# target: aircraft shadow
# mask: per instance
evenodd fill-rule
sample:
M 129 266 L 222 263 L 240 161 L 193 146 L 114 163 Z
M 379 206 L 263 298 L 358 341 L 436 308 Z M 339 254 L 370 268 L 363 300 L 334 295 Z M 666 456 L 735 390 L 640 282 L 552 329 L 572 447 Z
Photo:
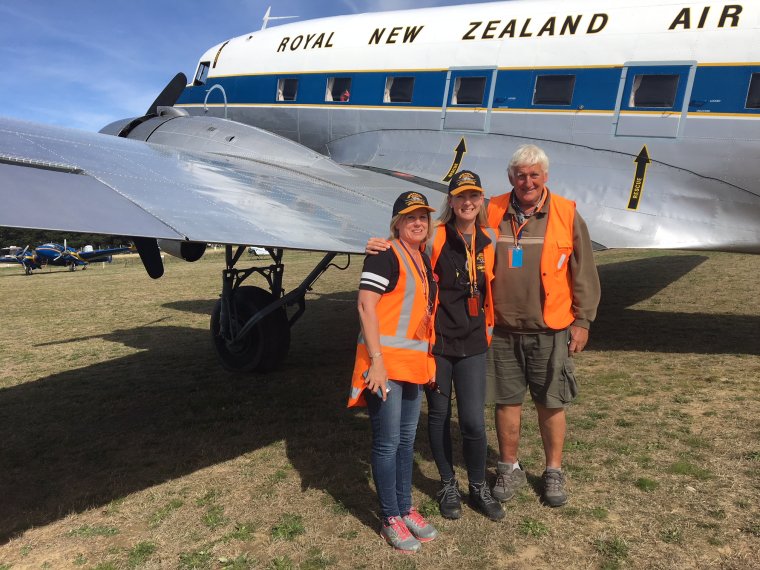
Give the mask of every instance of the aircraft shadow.
M 636 309 L 633 305 L 650 298 L 697 267 L 709 258 L 702 255 L 670 255 L 666 253 L 653 257 L 603 265 L 598 268 L 602 285 L 602 298 L 596 321 L 592 325 L 588 349 L 604 351 L 613 350 L 711 354 L 758 354 L 760 350 L 757 339 L 760 334 L 760 317 L 753 315 L 690 313 L 668 311 L 666 306 L 662 311 Z
M 73 512 L 80 512 L 278 442 L 285 442 L 287 455 L 301 478 L 303 487 L 321 489 L 365 525 L 376 527 L 376 497 L 370 486 L 369 423 L 363 413 L 345 409 L 358 325 L 353 294 L 324 295 L 312 300 L 307 314 L 312 315 L 294 327 L 291 356 L 281 370 L 264 376 L 237 376 L 223 372 L 213 353 L 207 331 L 155 322 L 139 328 L 115 331 L 100 338 L 139 349 L 139 353 L 0 390 L 0 431 L 5 439 L 0 450 L 0 494 L 4 499 L 0 515 L 0 544 L 29 528 L 46 525 Z M 213 303 L 206 300 L 187 304 L 187 309 L 204 312 Z
M 4 439 L 0 452 L 0 497 L 0 543 L 23 531 L 93 507 L 281 441 L 305 489 L 319 489 L 330 495 L 336 504 L 373 529 L 377 526 L 377 500 L 370 484 L 370 429 L 365 410 L 346 410 L 345 405 L 358 329 L 353 292 L 311 297 L 305 317 L 294 327 L 290 357 L 282 369 L 264 376 L 236 376 L 223 372 L 215 359 L 206 330 L 178 327 L 157 321 L 141 328 L 114 331 L 102 338 L 141 350 L 135 354 L 0 390 L 0 431 Z M 704 261 L 703 256 L 665 256 L 601 266 L 604 297 L 591 339 L 593 350 L 689 351 L 708 354 L 725 352 L 757 354 L 758 317 L 639 311 L 627 307 L 652 295 Z M 415 487 L 433 498 L 439 480 L 424 475 L 415 467 Z M 200 313 L 210 312 L 213 299 L 172 303 L 172 307 Z M 429 458 L 425 413 L 418 429 L 418 452 Z M 489 449 L 489 464 L 493 463 L 496 451 Z M 457 433 L 454 449 L 461 449 Z
M 43 269 L 37 269 L 33 271 L 32 275 L 25 275 L 23 268 L 19 269 L 17 273 L 10 270 L 0 273 L 0 277 L 22 278 L 25 279 L 31 278 L 37 276 L 50 275 L 60 273 L 72 273 L 68 268 L 62 267 L 58 267 L 54 269 L 47 268 Z M 74 271 L 82 271 L 81 268 Z
M 161 306 L 180 311 L 206 315 L 210 316 L 217 299 L 202 299 L 200 300 L 183 300 L 166 303 Z M 309 310 L 311 307 L 307 307 Z

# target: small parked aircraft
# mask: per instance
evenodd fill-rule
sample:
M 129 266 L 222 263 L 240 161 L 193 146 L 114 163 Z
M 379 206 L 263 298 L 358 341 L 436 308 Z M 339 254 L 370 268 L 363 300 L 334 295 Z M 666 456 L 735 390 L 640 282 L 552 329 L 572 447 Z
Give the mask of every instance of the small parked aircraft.
M 113 122 L 96 134 L 0 118 L 0 192 L 8 203 L 57 203 L 56 209 L 0 209 L 0 225 L 131 236 L 150 276 L 164 273 L 159 248 L 190 261 L 202 257 L 207 243 L 226 244 L 226 267 L 222 272 L 222 293 L 211 317 L 212 338 L 223 365 L 231 370 L 267 370 L 287 355 L 292 324 L 304 312 L 306 291 L 339 253 L 362 253 L 368 236 L 386 235 L 392 202 L 404 190 L 423 191 L 437 204 L 445 197 L 446 183 L 459 167 L 478 171 L 489 196 L 507 191 L 506 160 L 521 143 L 538 143 L 551 157 L 549 188 L 575 201 L 597 245 L 613 248 L 669 248 L 760 253 L 760 58 L 760 2 L 700 2 L 518 0 L 343 16 L 293 23 L 264 29 L 220 43 L 202 54 L 191 82 L 177 74 L 143 116 Z M 286 294 L 282 285 L 284 249 L 328 252 L 300 285 Z M 266 248 L 274 262 L 266 267 L 236 268 L 247 244 Z M 268 290 L 241 284 L 255 272 L 267 280 Z M 299 306 L 289 318 L 286 306 Z
M 54 243 L 46 243 L 30 250 L 28 246 L 14 255 L 0 256 L 0 263 L 20 263 L 27 275 L 31 275 L 33 271 L 49 265 L 68 267 L 70 271 L 74 271 L 78 266 L 85 270 L 89 262 L 104 261 L 110 262 L 113 255 L 132 251 L 130 247 L 120 247 L 94 250 L 90 246 L 78 251 L 70 246 Z

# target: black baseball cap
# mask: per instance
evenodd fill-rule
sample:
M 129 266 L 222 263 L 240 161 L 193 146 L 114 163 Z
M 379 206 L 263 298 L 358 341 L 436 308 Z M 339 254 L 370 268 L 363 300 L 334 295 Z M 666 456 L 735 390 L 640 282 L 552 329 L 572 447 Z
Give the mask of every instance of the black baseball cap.
M 465 191 L 472 190 L 484 192 L 479 175 L 469 170 L 461 170 L 453 176 L 450 182 L 448 191 L 449 195 L 454 196 Z
M 398 215 L 408 213 L 418 208 L 423 208 L 429 211 L 435 211 L 435 208 L 430 207 L 426 198 L 422 193 L 412 191 L 403 193 L 397 198 L 393 206 L 393 211 L 392 216 L 394 217 Z

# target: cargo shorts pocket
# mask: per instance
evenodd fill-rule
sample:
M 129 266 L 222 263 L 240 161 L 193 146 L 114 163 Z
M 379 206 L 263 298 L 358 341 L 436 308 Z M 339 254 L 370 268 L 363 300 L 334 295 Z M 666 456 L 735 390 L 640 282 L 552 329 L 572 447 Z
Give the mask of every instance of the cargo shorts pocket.
M 578 396 L 578 388 L 575 373 L 575 366 L 572 358 L 567 358 L 564 362 L 559 380 L 559 397 L 562 402 L 566 404 L 570 403 Z

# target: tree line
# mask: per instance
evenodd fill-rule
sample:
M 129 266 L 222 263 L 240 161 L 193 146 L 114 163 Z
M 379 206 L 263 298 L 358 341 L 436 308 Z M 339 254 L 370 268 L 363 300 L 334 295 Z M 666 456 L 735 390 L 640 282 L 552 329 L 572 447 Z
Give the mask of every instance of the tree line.
M 126 246 L 130 246 L 130 239 L 123 236 L 68 232 L 60 232 L 45 230 L 0 227 L 0 247 L 16 246 L 23 247 L 28 245 L 31 249 L 41 244 L 50 242 L 63 244 L 64 240 L 68 246 L 78 249 L 82 248 L 86 245 L 91 245 L 97 249 Z

